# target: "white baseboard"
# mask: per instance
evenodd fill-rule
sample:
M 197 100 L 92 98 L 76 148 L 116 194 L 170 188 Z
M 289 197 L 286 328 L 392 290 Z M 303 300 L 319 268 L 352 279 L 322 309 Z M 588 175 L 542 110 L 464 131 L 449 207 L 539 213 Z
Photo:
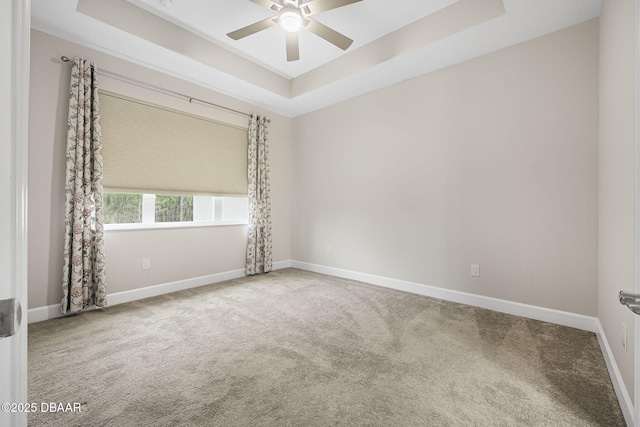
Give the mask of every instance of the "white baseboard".
M 634 406 L 632 397 L 629 394 L 626 387 L 616 362 L 600 321 L 597 319 L 597 335 L 602 353 L 609 372 L 612 383 L 627 425 L 632 427 L 634 424 Z
M 33 323 L 55 318 L 61 316 L 60 309 L 60 304 L 55 304 L 53 305 L 45 306 L 29 309 L 27 314 L 28 324 Z
M 297 261 L 292 261 L 291 266 L 296 268 L 359 281 L 380 286 L 445 300 L 474 306 L 500 312 L 566 326 L 598 333 L 597 318 L 568 312 L 530 305 L 458 291 L 396 279 L 368 274 Z
M 108 305 L 111 306 L 169 293 L 220 282 L 237 278 L 245 277 L 245 269 L 239 269 L 230 271 L 156 285 L 128 291 L 120 292 L 108 295 Z M 60 308 L 59 304 L 29 309 L 28 312 L 28 324 L 51 319 L 61 317 Z M 272 270 L 276 270 L 291 267 L 291 260 L 273 262 Z
M 284 261 L 274 262 L 272 266 L 273 271 L 274 270 L 278 270 L 281 269 L 288 268 L 292 267 L 292 261 L 290 260 L 286 260 Z

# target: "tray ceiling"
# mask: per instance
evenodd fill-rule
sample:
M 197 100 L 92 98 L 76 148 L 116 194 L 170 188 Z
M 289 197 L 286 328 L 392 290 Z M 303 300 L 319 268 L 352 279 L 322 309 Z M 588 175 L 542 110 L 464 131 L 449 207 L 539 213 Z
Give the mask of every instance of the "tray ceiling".
M 32 26 L 37 29 L 233 96 L 291 117 L 518 43 L 597 17 L 601 8 L 601 0 L 404 0 L 400 2 L 365 0 L 315 15 L 314 19 L 352 38 L 355 42 L 346 52 L 303 29 L 300 33 L 300 61 L 286 62 L 284 30 L 276 26 L 236 41 L 226 37 L 227 33 L 274 15 L 269 10 L 248 0 L 56 0 L 32 0 Z

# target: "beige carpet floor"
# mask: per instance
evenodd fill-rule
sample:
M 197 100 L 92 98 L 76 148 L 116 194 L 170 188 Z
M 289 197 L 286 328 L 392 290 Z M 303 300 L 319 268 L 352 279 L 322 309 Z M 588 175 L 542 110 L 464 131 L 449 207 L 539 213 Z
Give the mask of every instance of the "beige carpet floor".
M 80 403 L 81 413 L 36 413 L 29 415 L 30 426 L 487 426 L 625 426 L 595 334 L 588 332 L 351 281 L 287 268 L 257 277 L 244 278 L 29 325 L 29 401 L 34 402 Z

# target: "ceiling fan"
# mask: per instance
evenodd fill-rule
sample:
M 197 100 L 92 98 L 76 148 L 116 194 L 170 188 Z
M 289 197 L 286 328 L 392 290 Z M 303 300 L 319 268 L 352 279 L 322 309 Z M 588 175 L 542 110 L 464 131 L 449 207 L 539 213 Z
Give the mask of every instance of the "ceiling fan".
M 304 28 L 343 50 L 347 50 L 353 42 L 353 40 L 311 18 L 315 14 L 348 5 L 363 0 L 250 0 L 252 2 L 274 11 L 277 15 L 255 23 L 227 34 L 231 39 L 238 40 L 276 25 L 280 26 L 285 31 L 287 62 L 299 60 L 299 53 L 298 30 Z

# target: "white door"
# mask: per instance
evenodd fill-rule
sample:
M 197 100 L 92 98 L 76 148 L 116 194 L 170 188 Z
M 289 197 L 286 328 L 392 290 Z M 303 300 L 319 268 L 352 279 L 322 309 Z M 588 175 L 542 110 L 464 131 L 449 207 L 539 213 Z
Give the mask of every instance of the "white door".
M 14 336 L 0 338 L 0 426 L 27 426 L 27 414 L 18 410 L 25 409 L 18 403 L 27 403 L 27 335 L 26 306 L 27 300 L 26 199 L 28 108 L 29 48 L 30 0 L 0 0 L 0 189 L 0 300 L 17 299 L 23 306 L 21 325 Z M 10 321 L 5 314 L 0 320 L 0 330 Z
M 636 294 L 640 294 L 640 131 L 640 119 L 637 114 L 640 114 L 640 7 L 640 0 L 635 0 L 636 12 L 635 22 L 636 40 L 635 51 L 636 73 L 635 104 L 636 108 L 636 132 L 635 136 L 636 150 L 636 230 L 636 245 L 635 251 L 636 263 L 635 280 Z M 634 421 L 635 427 L 640 427 L 640 315 L 636 315 L 634 326 L 635 331 L 634 338 L 635 344 L 633 349 L 634 353 L 634 396 L 632 397 L 634 404 Z

